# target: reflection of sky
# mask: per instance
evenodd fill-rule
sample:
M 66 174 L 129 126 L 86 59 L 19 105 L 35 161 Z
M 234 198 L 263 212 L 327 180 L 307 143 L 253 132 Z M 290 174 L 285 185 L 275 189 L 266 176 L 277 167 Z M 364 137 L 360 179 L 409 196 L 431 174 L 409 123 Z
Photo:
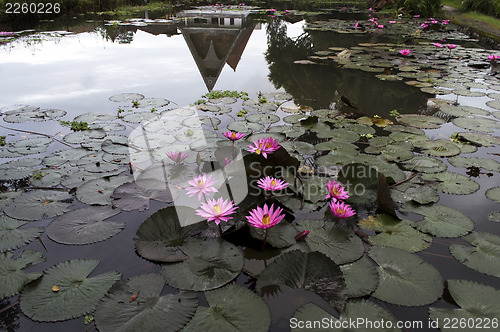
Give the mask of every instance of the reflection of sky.
M 181 35 L 169 37 L 162 35 L 157 36 L 138 30 L 131 44 L 122 44 L 106 41 L 97 33 L 83 33 L 56 39 L 43 40 L 41 44 L 29 46 L 17 41 L 14 47 L 0 48 L 0 74 L 3 78 L 0 83 L 0 107 L 16 104 L 29 104 L 49 108 L 59 108 L 68 111 L 72 117 L 78 114 L 91 111 L 106 112 L 116 111 L 117 104 L 107 101 L 110 96 L 118 93 L 129 92 L 141 93 L 149 97 L 162 97 L 173 101 L 180 106 L 186 105 L 198 99 L 207 92 L 205 85 L 187 45 Z M 270 91 L 274 89 L 267 79 L 268 71 L 263 54 L 267 47 L 265 29 L 254 30 L 235 73 L 229 66 L 225 66 L 214 89 L 221 90 L 241 90 L 253 93 L 260 91 Z

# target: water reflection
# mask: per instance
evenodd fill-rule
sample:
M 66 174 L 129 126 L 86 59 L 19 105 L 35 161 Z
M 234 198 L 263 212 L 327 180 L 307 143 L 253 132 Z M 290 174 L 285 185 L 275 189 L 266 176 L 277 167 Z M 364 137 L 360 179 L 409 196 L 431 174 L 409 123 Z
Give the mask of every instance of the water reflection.
M 295 97 L 296 102 L 309 105 L 315 108 L 335 108 L 347 113 L 353 112 L 352 107 L 348 107 L 341 99 L 350 100 L 358 109 L 356 115 L 387 115 L 391 109 L 396 109 L 401 113 L 416 113 L 425 106 L 427 100 L 430 96 L 414 88 L 398 82 L 381 81 L 372 74 L 355 70 L 339 68 L 332 60 L 328 65 L 311 65 L 295 64 L 294 61 L 305 59 L 316 51 L 324 49 L 333 45 L 339 47 L 349 47 L 360 42 L 359 37 L 320 32 L 306 32 L 294 38 L 287 37 L 288 24 L 280 20 L 272 20 L 266 28 L 268 48 L 265 55 L 269 65 L 269 78 L 276 88 L 283 88 Z

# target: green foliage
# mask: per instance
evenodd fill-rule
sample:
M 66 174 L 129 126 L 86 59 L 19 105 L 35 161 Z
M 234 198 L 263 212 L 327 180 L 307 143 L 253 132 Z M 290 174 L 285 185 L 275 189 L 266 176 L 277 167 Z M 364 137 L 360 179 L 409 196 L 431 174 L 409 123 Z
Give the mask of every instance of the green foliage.
M 401 114 L 395 109 L 394 109 L 390 111 L 389 115 L 395 117 L 399 116 Z
M 203 99 L 200 99 L 198 100 L 194 102 L 193 101 L 193 105 L 199 105 L 206 104 L 207 101 Z
M 423 17 L 430 17 L 436 15 L 441 9 L 441 0 L 397 0 L 396 4 L 397 4 L 400 9 L 402 9 L 406 12 L 411 15 L 415 15 L 419 14 Z
M 92 322 L 93 320 L 94 322 L 94 316 L 90 315 L 86 315 L 84 318 L 84 324 L 86 325 Z
M 258 93 L 258 97 L 259 103 L 267 103 L 267 98 L 264 96 L 263 96 L 262 92 L 259 91 Z
M 239 111 L 236 115 L 239 117 L 246 117 L 244 116 L 248 113 L 247 112 L 246 110 L 243 110 Z
M 6 140 L 6 136 L 0 136 L 0 146 L 4 146 L 6 145 L 6 141 L 4 140 Z
M 32 178 L 37 180 L 43 178 L 44 175 L 42 171 L 37 171 L 39 172 L 34 173 L 32 177 Z
M 219 90 L 214 90 L 202 96 L 202 98 L 212 99 L 225 98 L 223 97 L 241 98 L 245 100 L 250 99 L 248 98 L 248 94 L 247 92 L 239 91 L 233 91 L 227 90 L 223 91 Z
M 135 108 L 139 108 L 139 102 L 137 100 L 133 100 L 132 103 L 132 107 Z
M 500 17 L 500 0 L 463 0 L 462 4 L 465 10 L 468 10 L 480 12 L 489 15 Z
M 70 127 L 72 131 L 77 131 L 90 130 L 91 128 L 89 127 L 87 122 L 79 121 L 67 121 L 59 120 L 59 123 L 64 126 Z

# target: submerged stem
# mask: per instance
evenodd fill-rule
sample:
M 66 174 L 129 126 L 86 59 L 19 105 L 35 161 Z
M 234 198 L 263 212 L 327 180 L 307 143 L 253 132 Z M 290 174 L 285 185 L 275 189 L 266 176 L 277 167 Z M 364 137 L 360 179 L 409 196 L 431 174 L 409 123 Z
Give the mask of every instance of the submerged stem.
M 265 232 L 265 236 L 262 247 L 261 246 L 261 251 L 263 251 L 265 247 L 267 241 L 268 235 L 268 230 L 270 229 L 266 228 Z

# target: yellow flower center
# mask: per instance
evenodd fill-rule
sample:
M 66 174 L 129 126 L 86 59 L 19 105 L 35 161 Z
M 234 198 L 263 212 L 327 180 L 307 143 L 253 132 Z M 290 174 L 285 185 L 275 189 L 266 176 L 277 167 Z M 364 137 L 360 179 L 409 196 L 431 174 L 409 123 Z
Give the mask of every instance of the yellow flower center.
M 336 210 L 335 208 L 336 214 L 345 214 L 346 211 L 345 210 L 340 208 L 336 208 Z
M 259 150 L 258 148 L 255 152 L 257 152 L 255 153 L 259 155 L 261 152 L 260 148 Z
M 236 133 L 234 132 L 231 133 L 231 138 L 235 138 L 236 137 Z
M 264 225 L 268 225 L 270 222 L 270 218 L 268 214 L 264 214 L 264 216 L 262 218 L 262 222 Z
M 216 203 L 213 207 L 214 211 L 218 214 L 221 214 L 221 209 L 219 205 L 217 204 Z
M 204 183 L 202 180 L 198 180 L 198 186 L 201 187 L 205 184 Z
M 267 143 L 266 146 L 267 148 L 271 148 L 273 145 L 271 143 Z
M 276 185 L 276 181 L 274 179 L 271 181 L 271 185 L 274 186 Z
M 341 189 L 337 187 L 333 187 L 331 192 L 332 192 L 333 195 L 340 195 L 341 193 L 342 192 L 338 189 Z

